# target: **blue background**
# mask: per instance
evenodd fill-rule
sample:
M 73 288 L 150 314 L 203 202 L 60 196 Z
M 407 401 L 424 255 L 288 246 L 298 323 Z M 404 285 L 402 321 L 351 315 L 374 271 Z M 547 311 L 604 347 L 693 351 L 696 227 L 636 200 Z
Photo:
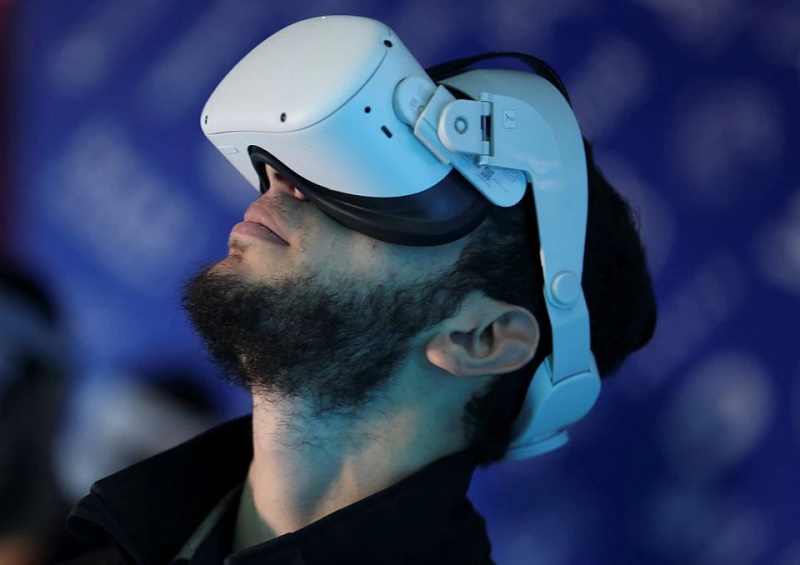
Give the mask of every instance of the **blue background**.
M 500 564 L 625 563 L 800 564 L 800 162 L 798 158 L 800 113 L 800 2 L 733 0 L 587 0 L 407 1 L 318 0 L 295 3 L 260 0 L 85 0 L 31 0 L 16 3 L 11 13 L 10 80 L 5 84 L 12 122 L 4 125 L 10 174 L 8 248 L 45 279 L 63 306 L 73 346 L 75 383 L 60 456 L 65 491 L 79 495 L 104 468 L 85 453 L 97 441 L 97 411 L 113 412 L 120 436 L 142 425 L 134 410 L 117 409 L 122 393 L 164 371 L 187 371 L 217 405 L 217 421 L 248 410 L 246 396 L 217 382 L 178 306 L 180 282 L 201 265 L 224 254 L 227 234 L 255 193 L 206 140 L 199 129 L 200 110 L 211 90 L 237 60 L 267 36 L 295 20 L 338 12 L 376 17 L 388 23 L 424 65 L 488 50 L 521 50 L 548 60 L 563 77 L 585 134 L 595 142 L 600 167 L 638 210 L 660 305 L 660 325 L 652 344 L 632 357 L 623 371 L 606 383 L 597 407 L 573 432 L 570 447 L 537 460 L 498 466 L 476 474 L 471 496 L 486 517 Z

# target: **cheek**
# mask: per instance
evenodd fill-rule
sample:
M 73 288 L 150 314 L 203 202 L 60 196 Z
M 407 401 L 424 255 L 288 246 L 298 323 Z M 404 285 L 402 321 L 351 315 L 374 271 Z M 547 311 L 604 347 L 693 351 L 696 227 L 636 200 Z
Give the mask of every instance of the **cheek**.
M 398 275 L 400 270 L 384 244 L 362 234 L 344 229 L 336 229 L 317 234 L 308 234 L 307 243 L 299 258 L 302 268 L 312 270 L 320 275 L 345 276 L 352 279 L 370 281 L 394 280 Z
M 349 245 L 349 256 L 351 260 L 350 271 L 361 277 L 374 281 L 395 284 L 403 284 L 413 282 L 426 273 L 427 265 L 408 248 L 396 246 L 376 241 L 365 236 L 353 238 Z
M 439 248 L 418 248 L 394 245 L 374 239 L 344 227 L 321 213 L 303 232 L 297 256 L 298 264 L 301 268 L 324 277 L 328 274 L 335 276 L 339 275 L 370 281 L 402 283 L 413 282 L 425 277 L 427 273 L 439 272 L 447 263 L 451 263 L 457 258 L 460 244 L 453 244 Z

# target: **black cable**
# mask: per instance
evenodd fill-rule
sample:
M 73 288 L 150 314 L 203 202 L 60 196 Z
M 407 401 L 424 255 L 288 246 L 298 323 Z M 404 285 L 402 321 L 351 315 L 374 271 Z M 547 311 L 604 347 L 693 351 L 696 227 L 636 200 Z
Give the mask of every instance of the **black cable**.
M 516 58 L 526 64 L 537 74 L 541 76 L 556 87 L 566 100 L 571 104 L 566 88 L 558 75 L 551 66 L 539 58 L 520 52 L 489 52 L 481 54 L 447 61 L 430 67 L 425 70 L 435 83 L 458 74 L 468 67 L 485 60 L 504 57 Z

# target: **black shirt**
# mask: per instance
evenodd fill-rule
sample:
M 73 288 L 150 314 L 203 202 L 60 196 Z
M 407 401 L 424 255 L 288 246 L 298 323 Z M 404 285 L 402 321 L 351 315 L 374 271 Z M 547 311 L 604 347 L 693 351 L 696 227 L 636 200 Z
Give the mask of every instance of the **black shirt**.
M 489 542 L 483 520 L 465 496 L 476 464 L 469 452 L 462 452 L 437 460 L 397 484 L 331 514 L 303 528 L 235 553 L 231 553 L 239 495 L 252 458 L 252 433 L 250 416 L 221 425 L 194 439 L 97 482 L 90 493 L 71 511 L 67 526 L 74 536 L 103 548 L 99 553 L 89 554 L 76 563 L 213 564 L 239 565 L 260 564 L 379 564 L 424 563 L 491 564 Z

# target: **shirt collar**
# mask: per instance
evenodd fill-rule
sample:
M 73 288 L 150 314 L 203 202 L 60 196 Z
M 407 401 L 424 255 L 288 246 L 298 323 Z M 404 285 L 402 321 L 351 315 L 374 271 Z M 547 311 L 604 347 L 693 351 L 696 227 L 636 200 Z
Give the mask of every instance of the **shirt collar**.
M 73 534 L 88 541 L 109 538 L 124 552 L 143 563 L 168 562 L 177 555 L 215 507 L 224 509 L 212 521 L 192 563 L 206 561 L 200 557 L 212 548 L 216 556 L 231 545 L 237 504 L 230 496 L 244 481 L 252 455 L 251 420 L 246 417 L 221 426 L 182 445 L 98 482 L 71 514 L 68 525 Z M 450 552 L 459 544 L 488 559 L 490 548 L 483 519 L 475 512 L 466 496 L 475 463 L 469 451 L 464 451 L 438 460 L 389 488 L 329 515 L 301 529 L 228 556 L 226 564 L 280 563 L 284 556 L 307 563 L 359 562 L 369 563 L 420 562 L 446 549 Z M 229 503 L 219 505 L 226 495 Z
M 91 543 L 104 543 L 110 538 L 120 551 L 141 563 L 168 563 L 178 552 L 210 510 L 246 476 L 252 456 L 252 429 L 249 415 L 214 428 L 189 441 L 125 469 L 95 483 L 90 494 L 79 502 L 68 517 L 67 526 L 72 535 Z

